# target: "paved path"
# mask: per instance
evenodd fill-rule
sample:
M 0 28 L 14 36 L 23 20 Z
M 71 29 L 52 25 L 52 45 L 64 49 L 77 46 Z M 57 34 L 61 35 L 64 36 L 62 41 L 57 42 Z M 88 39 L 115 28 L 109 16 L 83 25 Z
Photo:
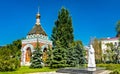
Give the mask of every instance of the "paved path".
M 62 73 L 50 72 L 38 72 L 36 73 L 27 73 L 30 74 L 69 74 L 67 73 Z
M 50 72 L 37 72 L 35 73 L 26 73 L 29 74 L 70 74 L 68 73 L 62 73 Z M 105 71 L 98 73 L 94 73 L 97 74 L 108 74 L 112 71 L 107 70 L 103 70 Z
M 108 74 L 112 71 L 106 70 L 100 73 L 98 74 Z

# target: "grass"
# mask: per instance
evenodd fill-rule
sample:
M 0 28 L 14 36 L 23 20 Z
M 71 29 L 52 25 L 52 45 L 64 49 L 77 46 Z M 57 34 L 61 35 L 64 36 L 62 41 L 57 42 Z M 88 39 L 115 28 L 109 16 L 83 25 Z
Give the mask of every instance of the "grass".
M 112 70 L 119 69 L 120 71 L 120 64 L 97 64 L 97 67 L 104 67 L 108 70 Z
M 28 73 L 41 72 L 47 72 L 56 71 L 58 69 L 51 69 L 47 67 L 44 67 L 40 69 L 31 69 L 27 66 L 23 66 L 18 69 L 18 70 L 10 72 L 0 72 L 0 74 L 23 74 Z
M 97 67 L 103 67 L 107 69 L 108 70 L 114 71 L 118 71 L 120 74 L 120 64 L 97 64 Z
M 28 73 L 41 72 L 47 72 L 56 71 L 58 69 L 51 69 L 48 67 L 44 67 L 40 69 L 31 69 L 27 66 L 23 66 L 18 69 L 18 70 L 10 72 L 0 72 L 0 74 L 24 74 Z M 103 67 L 107 69 L 108 70 L 115 71 L 116 70 L 120 72 L 120 64 L 97 64 L 97 67 Z M 81 68 L 83 68 L 82 66 Z M 86 65 L 85 66 L 86 68 Z

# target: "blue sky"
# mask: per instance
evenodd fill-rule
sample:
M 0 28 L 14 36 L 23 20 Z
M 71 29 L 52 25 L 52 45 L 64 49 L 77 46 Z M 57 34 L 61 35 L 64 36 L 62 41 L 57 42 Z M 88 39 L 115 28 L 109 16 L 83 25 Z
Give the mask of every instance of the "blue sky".
M 85 46 L 86 45 L 88 44 L 91 37 L 103 38 L 108 37 L 115 37 L 116 33 L 115 29 L 117 20 L 120 20 L 120 0 L 38 0 L 0 0 L 0 45 L 4 45 L 8 44 L 17 39 L 22 39 L 20 38 L 26 37 L 27 33 L 31 30 L 35 23 L 36 19 L 35 17 L 37 12 L 38 6 L 39 5 L 40 5 L 41 23 L 42 26 L 46 32 L 49 36 L 50 38 L 52 31 L 52 29 L 54 25 L 54 23 L 57 18 L 58 12 L 61 8 L 63 6 L 69 10 L 70 14 L 72 17 L 73 26 L 74 30 L 74 34 L 75 40 L 81 40 Z

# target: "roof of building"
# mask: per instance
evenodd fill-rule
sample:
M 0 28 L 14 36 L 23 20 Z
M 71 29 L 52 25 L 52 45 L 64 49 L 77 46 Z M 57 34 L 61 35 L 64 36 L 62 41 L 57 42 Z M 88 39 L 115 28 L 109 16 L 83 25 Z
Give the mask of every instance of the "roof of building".
M 35 24 L 35 25 L 32 29 L 28 34 L 28 35 L 37 34 L 41 34 L 47 36 L 47 35 L 43 29 L 42 29 L 41 25 L 39 25 Z
M 46 36 L 47 36 L 47 35 L 40 24 L 40 16 L 39 11 L 36 16 L 36 23 L 34 27 L 32 29 L 28 34 L 29 35 L 36 34 L 40 34 Z
M 100 40 L 118 40 L 120 38 L 116 37 L 112 37 L 114 38 L 107 37 L 109 38 L 104 38 Z

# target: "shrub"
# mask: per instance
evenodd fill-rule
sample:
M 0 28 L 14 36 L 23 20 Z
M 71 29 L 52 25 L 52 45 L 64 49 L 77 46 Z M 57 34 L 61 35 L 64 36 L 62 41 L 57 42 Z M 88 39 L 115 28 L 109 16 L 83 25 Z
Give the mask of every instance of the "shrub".
M 20 64 L 19 60 L 15 59 L 16 58 L 12 58 L 8 60 L 6 60 L 0 59 L 0 71 L 13 71 L 19 68 L 19 64 Z
M 13 44 L 9 44 L 0 48 L 0 71 L 13 71 L 19 68 L 20 66 L 20 57 L 19 59 L 21 52 L 20 50 L 21 46 L 21 42 L 19 39 L 18 41 L 14 41 Z

